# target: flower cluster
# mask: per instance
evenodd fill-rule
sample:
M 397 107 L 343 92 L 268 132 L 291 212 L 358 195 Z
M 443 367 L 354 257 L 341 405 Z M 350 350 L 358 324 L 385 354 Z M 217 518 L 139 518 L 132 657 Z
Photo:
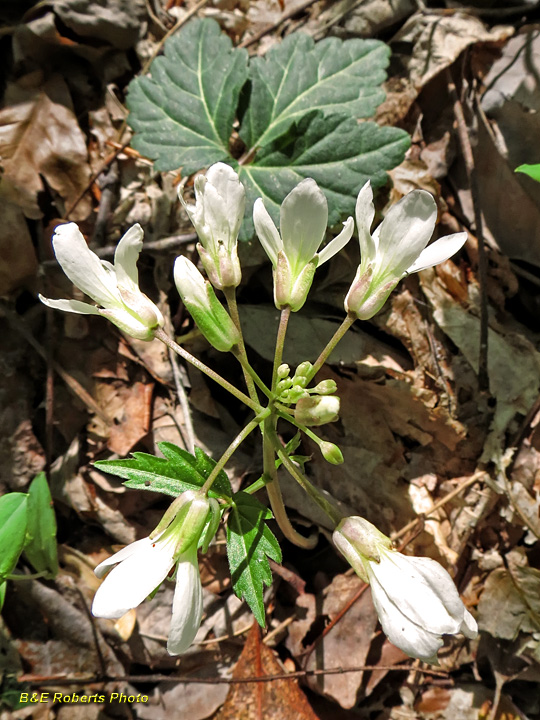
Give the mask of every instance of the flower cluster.
M 311 381 L 335 345 L 330 342 L 314 365 L 302 361 L 292 376 L 289 366 L 281 363 L 283 346 L 277 353 L 270 390 L 253 370 L 251 378 L 269 399 L 268 407 L 259 406 L 256 386 L 250 388 L 251 396 L 232 392 L 259 414 L 234 441 L 200 491 L 181 493 L 150 536 L 131 544 L 96 567 L 99 578 L 110 570 L 95 595 L 92 611 L 98 617 L 117 618 L 138 605 L 172 575 L 176 582 L 168 649 L 173 656 L 185 652 L 194 639 L 202 618 L 202 592 L 197 558 L 198 548 L 206 549 L 221 519 L 218 501 L 208 498 L 209 487 L 238 444 L 257 426 L 266 429 L 270 443 L 270 463 L 265 449 L 265 472 L 272 480 L 267 486 L 270 499 L 282 499 L 274 477 L 276 454 L 294 478 L 296 471 L 283 452 L 275 431 L 278 418 L 285 418 L 317 443 L 325 460 L 336 465 L 344 461 L 339 447 L 316 436 L 311 428 L 337 420 L 340 406 L 335 380 L 327 379 L 310 388 Z M 373 601 L 385 633 L 393 643 L 411 656 L 434 663 L 444 635 L 462 633 L 472 639 L 477 633 L 476 623 L 464 606 L 448 573 L 432 559 L 407 557 L 394 550 L 390 540 L 362 517 L 339 519 L 341 515 L 322 498 L 319 504 L 337 525 L 333 541 L 361 578 L 371 585 Z M 247 375 L 250 369 L 243 342 L 234 293 L 242 278 L 236 245 L 245 210 L 245 190 L 233 168 L 219 162 L 195 180 L 195 204 L 182 202 L 199 236 L 197 247 L 207 281 L 193 262 L 180 256 L 174 264 L 174 279 L 179 295 L 204 337 L 220 352 L 233 351 Z M 449 235 L 429 244 L 437 218 L 437 206 L 431 194 L 415 189 L 392 207 L 374 233 L 371 229 L 375 215 L 372 189 L 368 181 L 358 195 L 355 212 L 362 261 L 344 301 L 346 330 L 355 319 L 370 319 L 380 310 L 399 281 L 408 274 L 435 265 L 456 253 L 465 242 L 466 232 Z M 98 305 L 74 300 L 39 299 L 50 307 L 70 312 L 103 315 L 129 335 L 144 340 L 160 339 L 181 354 L 186 351 L 163 333 L 164 319 L 159 309 L 138 287 L 137 260 L 142 247 L 143 230 L 136 224 L 119 241 L 113 264 L 102 261 L 88 247 L 77 226 L 71 223 L 57 227 L 52 241 L 55 254 L 67 277 Z M 278 230 L 260 197 L 254 204 L 253 219 L 256 233 L 273 266 L 275 305 L 286 319 L 305 304 L 317 268 L 346 246 L 353 234 L 356 222 L 349 216 L 339 234 L 323 247 L 329 215 L 326 197 L 313 179 L 305 179 L 292 189 L 281 205 Z M 296 537 L 284 510 L 276 519 L 289 539 Z M 216 380 L 217 374 L 186 352 L 184 356 Z M 223 290 L 231 316 L 213 290 Z M 301 486 L 311 488 L 312 498 L 318 492 L 307 482 Z M 223 387 L 230 389 L 232 384 L 221 378 Z

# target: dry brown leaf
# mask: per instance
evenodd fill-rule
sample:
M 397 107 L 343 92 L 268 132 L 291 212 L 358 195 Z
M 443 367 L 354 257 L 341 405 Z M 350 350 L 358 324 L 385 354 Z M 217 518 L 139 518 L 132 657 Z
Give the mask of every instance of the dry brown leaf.
M 3 174 L 0 184 L 0 197 L 20 207 L 27 217 L 37 219 L 43 217 L 36 198 L 45 188 L 44 182 L 58 194 L 66 206 L 71 205 L 87 186 L 91 173 L 87 160 L 86 142 L 73 111 L 70 95 L 64 80 L 58 75 L 53 75 L 43 86 L 36 82 L 40 78 L 35 76 L 23 78 L 19 83 L 8 86 L 4 99 L 4 107 L 0 112 L 0 154 L 3 159 Z M 72 215 L 72 219 L 81 220 L 88 216 L 91 208 L 89 198 L 83 198 Z
M 361 596 L 320 642 L 317 648 L 310 656 L 307 666 L 309 670 L 317 668 L 354 667 L 365 664 L 378 619 L 371 598 L 370 592 L 366 591 Z M 308 678 L 308 684 L 316 691 L 335 700 L 345 709 L 351 708 L 356 704 L 358 692 L 363 680 L 363 671 L 332 674 Z M 350 599 L 355 596 L 364 583 L 356 576 L 337 575 L 326 590 L 321 613 L 331 620 L 335 619 Z
M 411 17 L 392 39 L 392 43 L 413 43 L 412 55 L 408 61 L 408 67 L 411 82 L 419 89 L 424 86 L 441 71 L 452 64 L 466 48 L 477 43 L 501 43 L 514 33 L 512 26 L 497 26 L 489 31 L 479 18 L 461 13 L 446 15 L 422 10 Z
M 150 425 L 152 398 L 154 383 L 148 383 L 136 382 L 121 393 L 123 397 L 123 413 L 115 418 L 119 423 L 111 426 L 109 439 L 107 444 L 110 450 L 117 453 L 121 456 L 127 455 L 134 445 L 148 433 Z
M 2 209 L 2 232 L 0 236 L 0 296 L 4 296 L 16 290 L 35 275 L 37 268 L 37 261 L 30 234 L 24 214 L 18 206 L 10 202 L 4 202 Z
M 270 682 L 250 683 L 243 683 L 232 685 L 224 705 L 214 720 L 287 720 L 316 720 L 318 719 L 298 685 L 297 679 L 284 679 Z M 276 659 L 274 653 L 260 641 L 260 631 L 255 622 L 249 634 L 241 656 L 233 672 L 233 678 L 238 679 L 246 677 L 283 674 L 283 669 Z

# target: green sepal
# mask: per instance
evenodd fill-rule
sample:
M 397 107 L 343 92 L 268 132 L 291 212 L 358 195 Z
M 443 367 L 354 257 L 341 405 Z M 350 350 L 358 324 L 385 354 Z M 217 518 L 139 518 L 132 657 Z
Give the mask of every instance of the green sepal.
M 204 308 L 199 303 L 191 302 L 188 298 L 183 298 L 184 303 L 201 332 L 211 345 L 221 352 L 227 352 L 240 341 L 240 336 L 238 330 L 226 310 L 218 299 L 212 286 L 209 282 L 205 282 L 208 301 L 208 308 Z

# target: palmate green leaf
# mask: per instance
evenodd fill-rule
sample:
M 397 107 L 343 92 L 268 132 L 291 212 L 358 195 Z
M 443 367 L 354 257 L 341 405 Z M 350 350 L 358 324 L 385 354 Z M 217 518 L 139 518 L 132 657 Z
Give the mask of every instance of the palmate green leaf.
M 326 114 L 343 113 L 356 118 L 367 118 L 373 115 L 378 105 L 384 100 L 385 94 L 380 86 L 386 78 L 385 69 L 389 62 L 390 48 L 379 40 L 357 39 L 342 41 L 336 38 L 329 38 L 316 43 L 310 36 L 303 33 L 293 33 L 263 56 L 250 59 L 248 97 L 242 97 L 243 104 L 248 102 L 239 133 L 248 148 L 265 146 L 285 133 L 293 123 L 312 110 L 319 110 Z
M 175 497 L 188 490 L 197 490 L 203 485 L 215 465 L 215 461 L 197 447 L 194 456 L 170 442 L 162 442 L 157 445 L 165 458 L 141 452 L 134 452 L 132 458 L 117 460 L 96 461 L 95 465 L 98 469 L 126 480 L 125 485 L 130 488 L 148 490 L 162 493 Z M 230 500 L 232 490 L 226 473 L 222 470 L 218 475 L 209 493 L 210 497 L 223 497 Z
M 28 522 L 27 527 L 27 538 L 24 553 L 37 572 L 47 571 L 52 578 L 58 573 L 58 563 L 56 533 L 57 527 L 51 496 L 45 473 L 41 472 L 37 475 L 32 482 L 29 489 L 27 511 Z
M 329 214 L 329 225 L 334 225 L 341 219 L 353 214 L 358 192 L 369 178 L 374 188 L 381 186 L 387 182 L 386 171 L 398 165 L 403 159 L 406 151 L 410 145 L 410 137 L 404 130 L 391 127 L 382 127 L 372 122 L 357 123 L 355 119 L 343 114 L 325 115 L 320 111 L 314 111 L 295 124 L 286 135 L 276 140 L 269 146 L 260 150 L 252 164 L 238 167 L 239 177 L 246 187 L 249 208 L 258 197 L 262 197 L 266 208 L 278 226 L 280 205 L 286 195 L 302 180 L 309 177 L 316 181 L 328 200 Z M 243 230 L 243 237 L 248 238 L 253 235 L 252 215 L 246 215 Z
M 145 156 L 156 160 L 156 170 L 170 170 L 182 167 L 184 174 L 189 174 L 229 157 L 229 143 L 240 91 L 247 77 L 247 50 L 233 49 L 230 39 L 222 33 L 218 24 L 210 19 L 196 19 L 187 24 L 181 31 L 165 42 L 165 56 L 156 58 L 151 66 L 151 77 L 138 77 L 130 83 L 127 104 L 130 111 L 129 122 L 136 132 L 132 146 Z
M 272 513 L 256 499 L 247 493 L 239 492 L 234 495 L 234 502 L 227 522 L 227 552 L 233 588 L 236 595 L 247 602 L 257 621 L 262 627 L 266 626 L 263 593 L 265 585 L 269 586 L 273 582 L 268 557 L 277 562 L 281 562 L 281 552 L 278 542 L 264 520 L 272 518 Z
M 23 493 L 10 493 L 0 497 L 0 581 L 10 574 L 15 567 L 26 542 L 27 516 L 27 495 Z

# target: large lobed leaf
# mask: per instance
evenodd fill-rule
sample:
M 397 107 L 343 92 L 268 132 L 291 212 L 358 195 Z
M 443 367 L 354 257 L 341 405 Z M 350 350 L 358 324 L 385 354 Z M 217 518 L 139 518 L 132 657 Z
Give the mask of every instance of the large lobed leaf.
M 382 85 L 390 51 L 385 44 L 376 40 L 330 38 L 316 43 L 306 34 L 293 33 L 263 58 L 251 58 L 248 72 L 246 51 L 233 48 L 214 20 L 195 20 L 165 43 L 165 56 L 155 60 L 151 68 L 152 77 L 137 78 L 131 83 L 128 97 L 129 121 L 136 132 L 132 146 L 154 160 L 158 170 L 173 170 L 182 166 L 183 174 L 189 174 L 223 160 L 237 169 L 247 189 L 245 221 L 241 238 L 246 239 L 253 236 L 252 209 L 255 198 L 262 197 L 275 222 L 279 220 L 278 208 L 285 196 L 302 178 L 313 177 L 326 195 L 329 205 L 329 223 L 334 224 L 353 212 L 356 195 L 368 178 L 375 187 L 386 183 L 386 172 L 401 162 L 411 140 L 405 131 L 356 121 L 371 116 L 384 97 Z M 240 135 L 246 146 L 246 152 L 239 165 L 230 153 L 229 144 L 239 99 Z
M 281 551 L 277 540 L 264 520 L 272 518 L 272 513 L 255 498 L 244 492 L 234 494 L 234 502 L 227 522 L 227 552 L 233 588 L 236 595 L 247 602 L 257 621 L 264 628 L 266 624 L 263 594 L 265 585 L 269 586 L 273 582 L 268 557 L 277 562 L 281 562 Z
M 328 201 L 329 215 L 329 225 L 334 225 L 342 218 L 353 213 L 358 192 L 369 178 L 374 188 L 384 185 L 387 179 L 386 171 L 400 163 L 410 144 L 410 138 L 405 131 L 390 127 L 381 127 L 372 122 L 357 123 L 354 118 L 341 114 L 325 116 L 321 111 L 313 111 L 290 129 L 288 133 L 257 153 L 256 162 L 238 168 L 239 176 L 246 187 L 249 208 L 258 197 L 262 197 L 266 208 L 276 223 L 279 223 L 279 209 L 284 197 L 304 178 L 313 178 L 324 192 Z M 253 233 L 251 213 L 244 218 L 243 237 L 250 237 Z
M 294 33 L 268 52 L 264 58 L 257 57 L 250 60 L 248 89 L 249 101 L 239 134 L 249 148 L 266 145 L 285 133 L 294 122 L 299 120 L 310 111 L 319 110 L 327 114 L 343 113 L 358 118 L 371 117 L 386 95 L 380 86 L 386 77 L 385 69 L 389 63 L 390 48 L 378 40 L 351 39 L 344 42 L 336 38 L 329 38 L 316 43 L 310 36 L 300 33 Z
M 127 105 L 130 110 L 129 122 L 136 132 L 132 146 L 144 155 L 156 160 L 156 170 L 171 170 L 182 166 L 185 174 L 189 174 L 220 160 L 226 159 L 229 155 L 228 146 L 240 91 L 247 77 L 247 51 L 233 48 L 230 39 L 221 31 L 216 21 L 198 19 L 191 22 L 180 32 L 165 43 L 165 56 L 156 58 L 151 67 L 152 77 L 137 77 L 130 83 Z
M 97 461 L 95 465 L 98 469 L 125 479 L 125 485 L 130 488 L 148 490 L 162 493 L 175 497 L 188 490 L 198 490 L 204 484 L 216 462 L 196 447 L 194 456 L 170 442 L 160 442 L 158 446 L 164 458 L 141 452 L 134 452 L 132 458 L 116 460 Z M 209 493 L 210 497 L 219 497 L 230 498 L 233 493 L 226 473 L 221 469 Z

